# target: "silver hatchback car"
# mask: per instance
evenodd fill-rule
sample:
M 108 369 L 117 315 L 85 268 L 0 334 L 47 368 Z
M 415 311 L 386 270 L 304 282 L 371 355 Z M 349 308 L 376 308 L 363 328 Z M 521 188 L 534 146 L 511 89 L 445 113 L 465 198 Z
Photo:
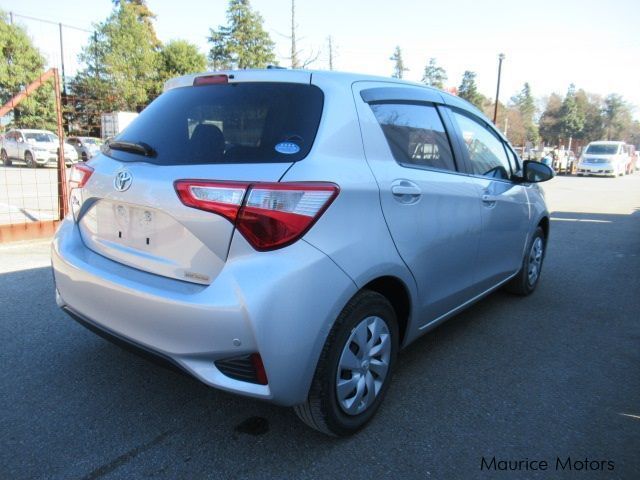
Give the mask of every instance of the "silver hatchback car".
M 339 73 L 273 69 L 208 73 L 169 80 L 164 91 L 127 129 L 105 145 L 102 152 L 85 164 L 75 165 L 70 177 L 70 213 L 61 224 L 51 247 L 58 306 L 85 326 L 111 339 L 167 359 L 210 386 L 292 407 L 307 425 L 331 435 L 348 435 L 360 429 L 375 414 L 389 385 L 398 350 L 501 285 L 520 295 L 532 293 L 538 283 L 549 232 L 549 215 L 538 183 L 552 178 L 552 169 L 538 162 L 521 162 L 507 141 L 477 109 L 457 97 L 424 86 L 391 79 Z

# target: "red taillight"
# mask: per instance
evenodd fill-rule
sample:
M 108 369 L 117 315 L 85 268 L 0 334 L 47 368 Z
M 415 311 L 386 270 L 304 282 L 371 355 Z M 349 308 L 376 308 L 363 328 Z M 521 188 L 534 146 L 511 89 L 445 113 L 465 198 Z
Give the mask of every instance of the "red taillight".
M 192 180 L 178 180 L 174 185 L 179 197 L 183 204 L 195 208 L 219 214 L 234 223 L 249 184 L 237 182 L 223 182 Z
M 193 180 L 181 180 L 174 183 L 179 197 L 185 205 L 219 214 L 230 220 L 255 249 L 263 251 L 284 247 L 294 242 L 307 232 L 337 196 L 339 190 L 336 184 L 322 183 L 256 183 L 224 182 Z
M 265 368 L 261 357 L 259 353 L 255 353 L 250 355 L 251 362 L 255 371 L 256 379 L 259 384 L 266 385 L 268 384 L 268 381 Z
M 193 82 L 193 86 L 207 85 L 218 84 L 228 84 L 228 75 L 208 75 L 206 76 L 200 76 L 195 78 Z
M 69 177 L 69 191 L 75 188 L 82 188 L 86 183 L 94 171 L 93 168 L 85 164 L 77 164 L 72 166 Z

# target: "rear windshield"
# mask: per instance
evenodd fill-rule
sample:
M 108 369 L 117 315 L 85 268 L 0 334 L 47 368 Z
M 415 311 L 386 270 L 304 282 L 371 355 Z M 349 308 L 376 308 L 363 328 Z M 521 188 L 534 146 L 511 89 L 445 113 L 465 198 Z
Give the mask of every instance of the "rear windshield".
M 323 93 L 318 87 L 306 84 L 258 82 L 210 85 L 179 88 L 167 91 L 146 107 L 134 121 L 113 140 L 124 142 L 145 143 L 157 153 L 151 158 L 114 149 L 104 150 L 110 157 L 125 161 L 141 161 L 164 165 L 233 163 L 270 163 L 299 161 L 307 155 L 315 138 L 323 109 Z
M 618 145 L 594 144 L 588 146 L 586 153 L 588 154 L 601 155 L 612 155 L 617 154 L 618 149 Z

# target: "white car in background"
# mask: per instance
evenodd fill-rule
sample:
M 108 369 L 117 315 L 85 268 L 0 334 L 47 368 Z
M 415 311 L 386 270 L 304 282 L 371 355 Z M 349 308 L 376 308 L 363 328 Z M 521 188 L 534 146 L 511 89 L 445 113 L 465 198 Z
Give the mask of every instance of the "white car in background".
M 628 155 L 625 149 L 625 143 L 620 141 L 598 141 L 589 143 L 582 153 L 577 171 L 577 176 L 587 175 L 610 176 L 623 176 L 626 172 L 628 161 Z
M 0 149 L 0 155 L 2 162 L 5 166 L 10 166 L 13 160 L 24 160 L 27 166 L 33 168 L 50 164 L 56 164 L 58 160 L 59 137 L 51 131 L 31 129 L 15 129 L 9 131 L 5 136 Z M 75 149 L 71 144 L 64 143 L 64 152 L 65 162 L 67 165 L 77 163 L 78 159 L 78 155 Z

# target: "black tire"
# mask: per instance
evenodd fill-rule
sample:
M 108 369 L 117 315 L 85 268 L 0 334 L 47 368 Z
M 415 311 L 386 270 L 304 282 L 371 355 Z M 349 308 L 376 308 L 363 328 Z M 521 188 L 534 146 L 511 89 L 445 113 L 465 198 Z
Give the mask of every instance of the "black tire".
M 84 162 L 88 161 L 88 157 L 86 153 L 87 152 L 82 152 L 81 156 L 81 160 Z
M 293 407 L 299 418 L 309 426 L 323 433 L 333 436 L 347 436 L 353 434 L 365 426 L 375 414 L 383 400 L 390 383 L 399 345 L 399 333 L 395 311 L 387 299 L 377 292 L 363 290 L 350 300 L 341 312 L 328 336 L 319 360 L 306 403 Z M 388 370 L 375 400 L 361 413 L 354 415 L 345 413 L 339 403 L 336 392 L 336 380 L 338 365 L 344 348 L 356 326 L 369 316 L 376 316 L 382 319 L 388 327 L 391 344 L 391 350 Z
M 11 166 L 12 164 L 12 162 L 7 153 L 6 150 L 2 149 L 0 153 L 0 157 L 4 166 Z
M 31 152 L 27 151 L 26 153 L 25 151 L 25 160 L 27 167 L 32 168 L 37 168 L 38 165 L 35 161 Z
M 531 238 L 527 246 L 520 270 L 516 276 L 509 282 L 505 285 L 505 290 L 513 294 L 524 296 L 529 295 L 534 292 L 539 282 L 545 254 L 546 254 L 546 240 L 543 229 L 538 225 L 534 234 Z M 535 281 L 531 282 L 529 276 L 529 263 L 532 252 L 532 248 L 537 239 L 541 239 L 542 247 L 543 248 L 537 275 Z

